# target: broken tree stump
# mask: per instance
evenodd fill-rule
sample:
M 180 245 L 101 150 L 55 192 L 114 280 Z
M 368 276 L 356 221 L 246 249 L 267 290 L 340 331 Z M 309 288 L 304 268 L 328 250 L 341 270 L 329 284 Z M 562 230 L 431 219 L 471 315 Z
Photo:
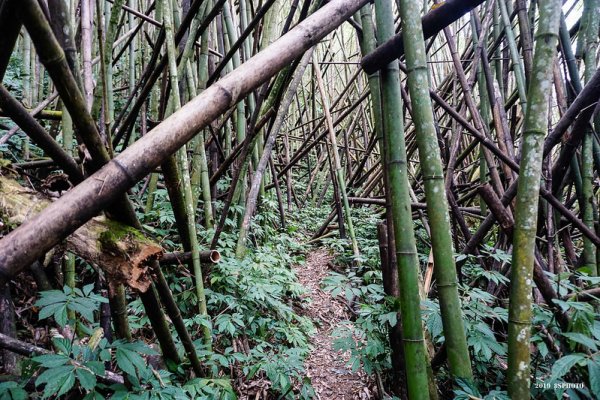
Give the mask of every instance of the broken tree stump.
M 144 236 L 140 231 L 100 215 L 94 218 L 77 230 L 65 240 L 66 249 L 103 270 L 107 274 L 109 281 L 123 283 L 141 292 L 146 292 L 151 284 L 150 276 L 148 272 L 148 261 L 159 259 L 164 254 L 161 246 Z M 17 227 L 49 205 L 51 201 L 42 194 L 22 186 L 17 181 L 0 175 L 0 232 L 5 233 Z

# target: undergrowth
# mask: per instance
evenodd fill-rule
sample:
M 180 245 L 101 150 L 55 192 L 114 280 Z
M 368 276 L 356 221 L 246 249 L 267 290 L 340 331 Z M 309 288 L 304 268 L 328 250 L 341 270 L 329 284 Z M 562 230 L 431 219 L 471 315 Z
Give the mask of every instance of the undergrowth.
M 335 331 L 335 349 L 350 352 L 349 366 L 354 370 L 362 368 L 369 374 L 380 377 L 383 382 L 391 383 L 391 361 L 388 337 L 389 329 L 397 323 L 397 301 L 384 294 L 376 228 L 381 219 L 369 208 L 354 208 L 352 216 L 361 253 L 360 259 L 354 259 L 349 241 L 334 237 L 324 238 L 321 242 L 337 254 L 336 263 L 341 267 L 326 278 L 324 288 L 335 296 L 339 296 L 355 309 L 355 317 L 351 324 L 338 327 Z M 575 301 L 571 297 L 581 289 L 571 282 L 586 281 L 593 285 L 599 283 L 600 278 L 589 277 L 579 272 L 566 272 L 559 275 L 547 274 L 561 299 L 569 296 L 570 300 L 554 300 L 555 304 L 570 317 L 571 323 L 567 331 L 563 331 L 558 324 L 550 307 L 546 303 L 534 304 L 532 342 L 533 346 L 532 362 L 534 377 L 532 381 L 532 399 L 556 399 L 568 396 L 572 399 L 587 399 L 600 398 L 600 320 L 591 304 Z M 462 300 L 463 320 L 474 371 L 474 382 L 458 381 L 453 384 L 445 365 L 439 370 L 437 383 L 442 398 L 499 400 L 508 399 L 506 388 L 508 304 L 505 290 L 491 295 L 489 288 L 508 285 L 508 278 L 498 270 L 484 270 L 480 265 L 477 257 L 456 255 L 457 260 L 465 261 L 459 291 Z M 444 342 L 442 320 L 434 286 L 431 293 L 421 304 L 423 324 L 432 343 L 437 350 Z M 422 275 L 427 265 L 430 244 L 427 234 L 420 221 L 414 221 Z M 480 255 L 502 267 L 510 266 L 511 255 L 486 245 Z M 310 215 L 323 216 L 321 210 L 306 208 L 297 218 L 307 226 L 314 223 Z M 567 352 L 558 351 L 559 345 L 566 347 Z
M 294 237 L 295 225 L 283 230 L 277 223 L 276 203 L 268 197 L 262 201 L 260 214 L 253 220 L 253 246 L 243 260 L 234 257 L 237 234 L 234 229 L 241 210 L 234 209 L 217 246 L 222 257 L 220 262 L 205 270 L 209 318 L 203 318 L 196 313 L 197 303 L 192 274 L 183 264 L 163 269 L 192 337 L 200 338 L 202 326 L 210 326 L 214 346 L 209 352 L 200 340 L 194 341 L 206 372 L 206 378 L 189 376 L 190 365 L 165 366 L 160 360 L 142 303 L 133 293 L 129 293 L 129 321 L 135 342 L 116 341 L 109 343 L 99 326 L 99 306 L 108 300 L 94 292 L 94 284 L 83 285 L 88 277 L 80 277 L 79 287 L 41 292 L 35 305 L 40 323 L 57 329 L 50 343 L 54 354 L 36 356 L 22 362 L 24 375 L 20 381 L 0 383 L 0 400 L 56 397 L 94 399 L 236 399 L 240 393 L 248 397 L 259 391 L 281 399 L 308 399 L 314 396 L 313 390 L 304 372 L 304 360 L 310 350 L 309 337 L 314 328 L 310 319 L 301 315 L 304 290 L 298 283 L 292 266 L 304 262 L 303 248 Z M 165 190 L 157 189 L 154 209 L 149 213 L 139 213 L 147 233 L 156 237 L 167 251 L 179 250 L 173 215 Z M 126 384 L 110 384 L 101 378 L 107 369 L 126 377 Z M 205 247 L 214 233 L 198 226 L 200 237 Z M 184 350 L 174 330 L 172 334 L 181 357 L 185 359 Z M 89 273 L 93 270 L 79 259 L 79 266 Z M 68 338 L 60 332 L 72 332 L 74 337 Z

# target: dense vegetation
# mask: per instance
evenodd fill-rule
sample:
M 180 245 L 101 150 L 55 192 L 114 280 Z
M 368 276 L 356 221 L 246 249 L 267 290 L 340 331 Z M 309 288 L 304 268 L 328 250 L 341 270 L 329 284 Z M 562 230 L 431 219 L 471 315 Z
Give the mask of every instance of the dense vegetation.
M 333 364 L 320 367 L 333 387 L 339 374 L 355 375 L 365 389 L 355 398 L 410 399 L 600 399 L 600 231 L 598 209 L 600 158 L 600 79 L 599 58 L 600 2 L 596 0 L 451 0 L 445 1 L 373 0 L 155 0 L 0 0 L 0 400 L 36 398 L 97 399 L 320 399 L 323 382 L 310 374 L 312 355 L 322 349 L 347 365 L 340 373 Z M 339 306 L 335 321 L 312 314 L 315 293 L 305 285 L 313 254 L 328 254 L 326 278 L 314 283 Z M 319 350 L 318 334 L 330 337 L 331 345 Z

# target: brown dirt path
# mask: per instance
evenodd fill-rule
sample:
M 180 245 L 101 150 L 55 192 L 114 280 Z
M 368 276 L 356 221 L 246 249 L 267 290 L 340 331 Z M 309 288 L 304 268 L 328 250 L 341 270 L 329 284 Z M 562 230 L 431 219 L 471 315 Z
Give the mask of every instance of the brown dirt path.
M 371 399 L 372 395 L 368 388 L 367 377 L 360 371 L 354 373 L 346 365 L 350 355 L 334 351 L 332 334 L 335 328 L 340 326 L 342 322 L 348 319 L 348 312 L 345 305 L 331 297 L 330 293 L 324 292 L 321 288 L 322 281 L 328 275 L 328 263 L 334 258 L 324 249 L 319 249 L 308 253 L 306 264 L 295 267 L 299 281 L 308 291 L 307 296 L 313 300 L 306 306 L 306 314 L 313 319 L 317 330 L 315 334 L 311 339 L 314 348 L 305 362 L 307 375 L 311 380 L 316 393 L 316 399 L 323 400 L 330 400 Z

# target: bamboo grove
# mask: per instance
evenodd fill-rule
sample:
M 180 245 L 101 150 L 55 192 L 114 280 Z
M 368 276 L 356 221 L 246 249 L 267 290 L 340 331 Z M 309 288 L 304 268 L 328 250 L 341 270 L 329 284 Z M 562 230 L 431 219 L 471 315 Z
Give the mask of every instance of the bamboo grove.
M 377 216 L 380 255 L 376 267 L 395 323 L 386 326 L 388 370 L 377 394 L 413 399 L 450 398 L 489 379 L 474 347 L 468 302 L 477 293 L 487 293 L 485 305 L 506 317 L 486 320 L 493 337 L 507 352 L 490 356 L 500 364 L 502 380 L 492 384 L 506 397 L 486 397 L 472 392 L 468 398 L 554 398 L 565 392 L 544 391 L 543 382 L 571 382 L 569 398 L 600 397 L 599 245 L 600 99 L 599 39 L 600 0 L 474 0 L 420 1 L 396 0 L 0 0 L 0 234 L 0 345 L 5 373 L 13 371 L 16 353 L 26 356 L 55 353 L 18 339 L 11 296 L 19 280 L 35 280 L 38 290 L 50 290 L 44 270 L 57 263 L 65 286 L 74 289 L 86 262 L 98 273 L 95 290 L 106 293 L 104 336 L 130 343 L 139 329 L 131 324 L 132 299 L 139 299 L 166 366 L 186 365 L 183 375 L 214 379 L 228 375 L 228 367 L 208 371 L 205 354 L 218 354 L 221 345 L 209 322 L 191 330 L 188 319 L 195 315 L 215 321 L 209 307 L 215 296 L 213 273 L 226 237 L 234 236 L 232 259 L 243 260 L 258 248 L 257 223 L 267 199 L 274 199 L 277 211 L 276 227 L 284 231 L 296 213 L 318 207 L 326 209 L 325 218 L 310 227 L 306 241 L 314 245 L 340 237 L 350 254 L 349 270 L 364 271 L 369 249 L 361 245 L 361 210 Z M 170 239 L 148 229 L 147 220 L 164 188 L 175 231 Z M 193 283 L 194 307 L 181 307 L 169 265 L 182 264 Z M 428 300 L 438 305 L 442 334 L 436 339 L 423 314 Z M 95 373 L 103 382 L 132 384 L 108 367 Z M 272 393 L 263 398 L 295 398 L 293 387 L 285 393 Z M 42 200 L 39 191 L 55 193 L 53 201 Z M 475 280 L 467 272 L 474 267 L 483 272 Z M 537 318 L 540 308 L 549 313 L 549 321 Z M 541 371 L 539 357 L 553 360 Z M 176 241 L 167 253 L 165 239 Z

